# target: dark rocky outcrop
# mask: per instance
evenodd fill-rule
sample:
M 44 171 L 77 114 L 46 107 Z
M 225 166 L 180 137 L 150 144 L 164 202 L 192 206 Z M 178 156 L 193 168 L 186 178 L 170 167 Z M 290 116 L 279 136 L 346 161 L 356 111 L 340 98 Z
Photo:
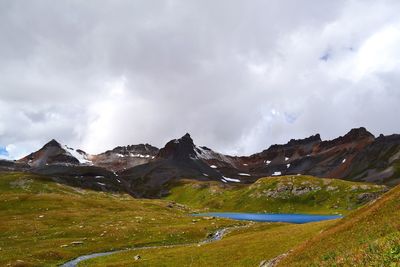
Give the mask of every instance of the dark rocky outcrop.
M 130 182 L 129 190 L 137 196 L 156 197 L 162 196 L 168 194 L 169 187 L 176 181 L 182 178 L 189 178 L 199 180 L 204 180 L 217 179 L 223 177 L 220 173 L 211 168 L 207 163 L 198 157 L 198 150 L 189 134 L 185 134 L 182 138 L 169 141 L 159 152 L 155 158 L 155 160 L 145 164 L 134 167 L 120 173 L 121 177 Z
M 157 158 L 162 159 L 168 159 L 177 161 L 181 161 L 181 160 L 185 161 L 190 160 L 196 158 L 197 155 L 195 150 L 195 146 L 190 134 L 186 133 L 184 136 L 179 139 L 172 140 L 167 143 L 164 148 L 160 149 L 159 154 L 158 152 Z

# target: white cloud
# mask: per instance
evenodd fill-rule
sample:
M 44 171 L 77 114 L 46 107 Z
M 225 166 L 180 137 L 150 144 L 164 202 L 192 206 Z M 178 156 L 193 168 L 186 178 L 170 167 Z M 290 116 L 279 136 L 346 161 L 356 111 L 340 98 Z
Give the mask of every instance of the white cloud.
M 0 154 L 0 159 L 7 159 L 12 160 L 21 158 L 29 153 L 30 153 L 28 149 L 33 148 L 28 144 L 24 143 L 19 146 L 13 144 L 9 144 L 4 148 L 7 152 L 7 154 Z
M 75 147 L 81 147 L 91 152 L 98 152 L 119 145 L 147 142 L 160 146 L 172 138 L 190 132 L 197 143 L 225 152 L 248 153 L 260 151 L 273 143 L 285 142 L 292 138 L 299 138 L 320 132 L 323 138 L 331 138 L 343 134 L 352 127 L 365 126 L 376 134 L 400 132 L 399 126 L 395 122 L 400 111 L 399 74 L 400 21 L 398 17 L 399 1 L 304 1 L 254 1 L 250 2 L 214 1 L 159 1 L 77 2 L 57 2 L 43 1 L 33 4 L 22 0 L 0 4 L 0 72 L 0 146 L 14 144 L 21 152 L 23 146 L 29 149 L 38 148 L 52 137 Z
M 381 72 L 389 72 L 398 69 L 400 66 L 400 53 L 399 49 L 400 39 L 400 19 L 398 25 L 389 25 L 377 32 L 367 39 L 358 52 L 355 65 L 355 75 L 357 80 L 361 79 L 365 76 Z

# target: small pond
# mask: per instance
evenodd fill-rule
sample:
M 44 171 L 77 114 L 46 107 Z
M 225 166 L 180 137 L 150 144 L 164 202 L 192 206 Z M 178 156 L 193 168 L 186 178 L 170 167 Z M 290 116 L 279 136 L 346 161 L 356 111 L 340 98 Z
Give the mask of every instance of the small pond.
M 338 215 L 324 215 L 302 214 L 289 214 L 255 213 L 240 213 L 218 212 L 210 212 L 212 213 L 207 213 L 193 214 L 194 216 L 198 216 L 219 217 L 232 219 L 239 220 L 244 220 L 262 222 L 278 222 L 295 223 L 299 224 L 304 223 L 321 221 L 341 218 L 344 216 Z

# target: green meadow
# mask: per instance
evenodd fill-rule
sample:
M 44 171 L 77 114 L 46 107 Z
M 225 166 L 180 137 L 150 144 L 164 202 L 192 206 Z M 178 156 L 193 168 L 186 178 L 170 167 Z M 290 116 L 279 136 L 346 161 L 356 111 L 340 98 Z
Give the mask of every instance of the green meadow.
M 56 266 L 80 256 L 93 253 L 129 249 L 115 254 L 80 262 L 80 266 L 258 266 L 262 261 L 269 260 L 289 251 L 294 250 L 281 264 L 304 266 L 326 264 L 347 264 L 342 259 L 361 258 L 372 251 L 382 251 L 382 258 L 371 258 L 371 262 L 394 262 L 397 247 L 391 245 L 398 241 L 398 224 L 393 218 L 400 218 L 398 202 L 400 190 L 391 191 L 373 204 L 365 204 L 371 196 L 376 197 L 388 189 L 381 186 L 305 176 L 291 176 L 263 178 L 250 185 L 226 185 L 216 182 L 200 182 L 183 180 L 173 186 L 169 195 L 164 199 L 135 199 L 128 195 L 85 190 L 56 183 L 49 178 L 26 173 L 0 173 L 0 266 Z M 256 223 L 208 217 L 192 217 L 192 213 L 206 211 L 230 211 L 327 214 L 348 214 L 344 219 L 304 224 L 270 223 Z M 220 229 L 228 229 L 226 235 L 220 240 L 208 243 L 201 243 Z M 345 242 L 351 234 L 353 242 Z

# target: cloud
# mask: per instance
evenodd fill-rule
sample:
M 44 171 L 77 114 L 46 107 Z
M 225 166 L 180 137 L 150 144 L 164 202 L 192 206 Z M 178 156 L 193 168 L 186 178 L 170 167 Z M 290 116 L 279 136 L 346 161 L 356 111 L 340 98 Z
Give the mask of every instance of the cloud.
M 400 20 L 398 16 L 399 1 L 251 1 L 162 1 L 36 1 L 32 3 L 18 0 L 0 3 L 0 113 L 0 146 L 14 145 L 20 154 L 38 148 L 53 137 L 64 143 L 96 153 L 114 146 L 146 142 L 161 146 L 170 139 L 190 132 L 197 143 L 228 153 L 239 154 L 257 152 L 272 144 L 285 142 L 292 138 L 301 138 L 319 132 L 323 138 L 332 138 L 358 126 L 365 126 L 375 134 L 400 132 L 400 127 L 395 122 L 400 111 L 399 73 L 400 69 Z
M 0 159 L 17 159 L 22 157 L 27 154 L 27 150 L 17 148 L 14 144 L 10 144 L 5 147 L 0 147 Z

